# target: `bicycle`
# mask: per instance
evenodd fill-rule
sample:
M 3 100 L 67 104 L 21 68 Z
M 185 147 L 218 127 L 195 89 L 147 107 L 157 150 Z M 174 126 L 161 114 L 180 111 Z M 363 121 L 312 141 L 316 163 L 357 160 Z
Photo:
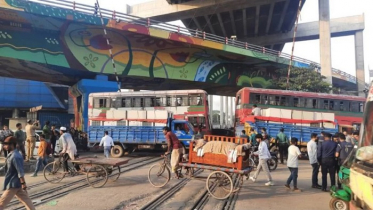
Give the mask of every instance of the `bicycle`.
M 249 165 L 255 168 L 258 166 L 259 162 L 259 156 L 256 154 L 254 154 L 255 149 L 258 147 L 254 146 L 250 148 L 250 152 L 249 156 L 245 161 L 245 162 L 250 160 Z M 274 171 L 277 167 L 278 161 L 277 157 L 277 153 L 276 152 L 274 153 L 270 152 L 271 154 L 271 158 L 267 160 L 267 164 L 270 171 Z
M 170 156 L 172 155 L 168 154 L 170 155 L 162 155 L 160 156 L 164 158 L 162 162 L 158 163 L 151 166 L 148 172 L 148 179 L 151 185 L 155 187 L 160 187 L 158 188 L 165 186 L 169 181 L 171 177 L 171 171 Z M 183 176 L 181 172 L 182 168 L 178 168 L 177 170 L 177 174 L 179 178 L 183 178 Z M 159 182 L 157 181 L 160 180 Z

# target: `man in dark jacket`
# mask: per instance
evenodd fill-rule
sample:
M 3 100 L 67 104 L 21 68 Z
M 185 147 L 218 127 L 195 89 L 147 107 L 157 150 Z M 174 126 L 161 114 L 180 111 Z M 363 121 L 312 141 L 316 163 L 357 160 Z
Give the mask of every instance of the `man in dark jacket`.
M 335 174 L 336 170 L 335 163 L 335 156 L 337 145 L 338 144 L 331 140 L 332 135 L 329 133 L 325 133 L 324 136 L 324 140 L 318 147 L 318 153 L 317 157 L 322 169 L 322 191 L 327 192 L 326 188 L 327 186 L 327 173 L 329 173 L 330 178 L 331 182 L 331 186 L 335 186 Z

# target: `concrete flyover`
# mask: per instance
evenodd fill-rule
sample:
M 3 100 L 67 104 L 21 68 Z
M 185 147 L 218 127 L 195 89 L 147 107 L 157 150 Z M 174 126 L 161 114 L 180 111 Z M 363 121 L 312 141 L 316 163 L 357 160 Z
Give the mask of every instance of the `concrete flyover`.
M 102 9 L 104 20 L 104 26 L 108 32 L 108 36 L 104 36 L 100 17 L 95 14 L 95 7 L 67 1 L 47 0 L 34 0 L 30 1 L 6 1 L 0 8 L 0 27 L 1 31 L 0 48 L 0 57 L 1 63 L 0 76 L 19 78 L 68 85 L 72 85 L 83 79 L 91 79 L 100 74 L 108 75 L 111 82 L 116 80 L 109 50 L 112 51 L 118 76 L 123 88 L 134 89 L 186 89 L 197 88 L 204 89 L 213 94 L 233 96 L 237 90 L 244 86 L 271 88 L 272 81 L 286 75 L 278 75 L 275 70 L 288 67 L 290 55 L 242 42 L 229 40 L 218 36 L 195 31 L 191 34 L 191 30 L 157 22 L 150 19 L 144 19 Z M 343 87 L 356 90 L 356 79 L 350 75 L 333 72 L 333 76 L 347 82 L 342 83 Z M 308 67 L 312 62 L 295 56 L 293 66 L 302 67 Z M 109 46 L 106 42 L 107 37 L 111 41 Z
M 225 37 L 230 37 L 235 34 L 237 40 L 243 41 L 248 38 L 266 36 L 266 35 L 277 34 L 290 31 L 293 27 L 297 12 L 299 0 L 191 0 L 187 1 L 171 0 L 156 0 L 131 6 L 128 11 L 128 14 L 144 17 L 148 17 L 157 20 L 167 22 L 165 21 L 181 20 L 187 28 L 203 31 Z M 277 43 L 274 45 L 265 46 L 271 49 L 278 50 L 282 50 L 284 43 Z M 257 45 L 259 43 L 252 42 L 250 43 Z M 303 7 L 305 0 L 301 3 Z

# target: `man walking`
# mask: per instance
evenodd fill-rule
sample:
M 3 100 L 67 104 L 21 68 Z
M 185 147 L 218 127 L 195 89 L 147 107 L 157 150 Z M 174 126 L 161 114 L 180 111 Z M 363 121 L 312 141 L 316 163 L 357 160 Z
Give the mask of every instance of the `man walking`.
M 109 158 L 111 147 L 115 145 L 114 144 L 113 139 L 109 136 L 108 131 L 106 131 L 104 132 L 105 136 L 101 139 L 101 141 L 99 145 L 100 146 L 104 146 L 104 154 L 106 158 Z
M 321 189 L 321 185 L 318 184 L 318 176 L 320 165 L 318 164 L 317 157 L 317 145 L 316 143 L 317 139 L 317 135 L 316 133 L 312 133 L 311 135 L 311 139 L 307 144 L 307 150 L 310 163 L 312 167 L 312 188 L 314 188 Z
M 55 125 L 52 125 L 51 128 L 51 140 L 50 138 L 52 149 L 52 155 L 56 153 L 56 142 L 58 138 L 58 131 L 57 133 Z M 60 146 L 62 146 L 61 144 Z
M 25 128 L 26 133 L 26 137 L 27 147 L 26 152 L 27 154 L 26 161 L 33 160 L 36 158 L 33 158 L 33 153 L 35 148 L 36 138 L 36 134 L 35 130 L 38 129 L 40 129 L 39 121 L 37 121 L 34 123 L 29 119 L 28 121 L 27 119 L 27 124 Z
M 282 165 L 284 162 L 284 154 L 287 161 L 288 152 L 288 148 L 289 146 L 288 142 L 288 138 L 284 132 L 284 130 L 285 129 L 281 128 L 279 133 L 277 134 L 276 141 L 276 145 L 279 147 L 280 159 Z
M 333 141 L 331 139 L 332 135 L 329 133 L 325 133 L 324 136 L 324 141 L 319 145 L 318 150 L 318 159 L 321 163 L 322 173 L 322 191 L 327 192 L 327 174 L 329 173 L 330 178 L 331 182 L 331 186 L 335 186 L 335 169 L 336 171 L 335 164 L 335 156 L 337 144 Z
M 5 172 L 4 185 L 3 189 L 4 191 L 0 199 L 0 210 L 6 209 L 5 208 L 13 198 L 15 196 L 24 204 L 27 210 L 36 210 L 26 190 L 27 188 L 24 176 L 23 159 L 21 155 L 17 149 L 16 150 L 17 141 L 15 137 L 7 137 L 4 141 L 4 149 L 8 151 L 9 153 L 5 162 Z
M 25 149 L 25 142 L 26 138 L 25 134 L 22 130 L 22 124 L 20 123 L 18 123 L 16 124 L 17 130 L 14 135 L 17 140 L 17 147 L 18 147 L 17 149 L 21 151 L 22 154 L 24 159 L 26 158 Z
M 267 176 L 268 180 L 268 182 L 264 184 L 267 186 L 273 186 L 274 184 L 272 180 L 271 174 L 270 174 L 267 162 L 267 160 L 271 158 L 270 151 L 269 153 L 268 147 L 266 143 L 263 139 L 263 137 L 261 134 L 257 134 L 256 137 L 257 142 L 259 142 L 258 152 L 259 160 L 258 166 L 256 172 L 252 178 L 250 175 L 250 181 L 251 179 L 254 183 L 255 182 L 261 170 L 263 169 L 263 170 Z
M 301 153 L 299 149 L 296 145 L 297 145 L 298 139 L 293 137 L 292 139 L 291 137 L 291 144 L 289 148 L 288 149 L 288 158 L 287 165 L 290 171 L 290 175 L 285 185 L 286 188 L 290 189 L 290 184 L 292 180 L 293 182 L 293 191 L 295 191 L 299 190 L 297 186 L 298 168 L 298 158 L 301 157 Z
M 184 149 L 183 146 L 175 134 L 171 132 L 170 128 L 168 127 L 164 127 L 163 130 L 163 134 L 164 134 L 167 141 L 167 146 L 168 144 L 167 152 L 164 154 L 167 155 L 170 153 L 171 153 L 171 158 L 170 162 L 173 174 L 174 172 L 175 174 L 175 178 L 182 178 L 182 175 L 178 173 L 179 163 L 184 153 Z
M 46 166 L 48 162 L 47 151 L 48 144 L 45 140 L 45 136 L 46 135 L 42 134 L 40 136 L 40 142 L 38 150 L 38 159 L 37 159 L 35 172 L 30 176 L 35 177 L 36 177 L 38 172 L 41 167 L 42 166 Z
M 354 146 L 353 146 L 351 142 L 347 142 L 346 139 L 346 138 L 343 134 L 341 135 L 340 136 L 340 142 L 337 146 L 336 151 L 336 155 L 335 155 L 338 159 L 337 158 L 338 167 L 342 166 L 345 161 L 353 149 Z M 338 186 L 341 190 L 341 184 L 339 179 L 337 178 L 338 182 Z M 338 177 L 338 173 L 337 176 Z

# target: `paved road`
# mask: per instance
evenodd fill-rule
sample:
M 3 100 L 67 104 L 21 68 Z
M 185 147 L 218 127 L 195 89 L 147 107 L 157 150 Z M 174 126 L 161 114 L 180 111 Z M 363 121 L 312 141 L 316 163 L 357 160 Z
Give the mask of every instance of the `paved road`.
M 50 192 L 49 195 L 59 194 L 64 191 L 72 190 L 60 197 L 52 199 L 36 208 L 39 210 L 63 210 L 67 209 L 86 210 L 132 210 L 139 209 L 146 204 L 168 190 L 181 181 L 172 179 L 164 188 L 155 188 L 150 185 L 147 180 L 147 172 L 150 166 L 157 162 L 153 162 L 122 174 L 120 178 L 115 182 L 109 182 L 102 188 L 92 188 L 87 186 L 77 190 L 75 188 L 85 184 L 85 176 L 68 177 L 58 184 L 52 184 L 46 183 L 41 173 L 35 178 L 26 175 L 26 181 L 31 188 L 29 192 L 35 202 L 42 202 L 48 195 L 44 195 L 44 197 L 36 196 L 43 192 Z M 329 193 L 322 192 L 311 188 L 311 167 L 305 159 L 300 162 L 298 185 L 302 192 L 293 192 L 285 188 L 284 184 L 289 174 L 289 172 L 285 165 L 280 165 L 272 174 L 276 185 L 271 187 L 263 186 L 266 181 L 264 174 L 261 174 L 256 183 L 253 183 L 249 180 L 245 180 L 242 188 L 238 195 L 234 209 L 241 210 L 267 210 L 271 209 L 278 210 L 298 209 L 311 210 L 327 210 L 330 197 Z M 200 180 L 193 179 L 187 182 L 185 186 L 179 191 L 175 193 L 161 205 L 156 209 L 191 209 L 205 190 L 205 182 Z M 203 209 L 220 209 L 224 202 L 209 198 L 205 204 Z M 137 156 L 125 157 L 132 160 L 128 163 L 143 162 L 149 158 L 141 155 Z M 207 176 L 209 172 L 205 171 L 199 176 Z M 153 154 L 155 160 L 159 159 L 157 154 Z M 10 209 L 14 209 L 20 205 L 13 205 Z M 70 186 L 68 185 L 75 182 L 77 183 Z M 1 183 L 4 177 L 0 177 Z M 36 184 L 40 184 L 33 187 L 31 187 Z M 100 152 L 98 156 L 102 156 Z

